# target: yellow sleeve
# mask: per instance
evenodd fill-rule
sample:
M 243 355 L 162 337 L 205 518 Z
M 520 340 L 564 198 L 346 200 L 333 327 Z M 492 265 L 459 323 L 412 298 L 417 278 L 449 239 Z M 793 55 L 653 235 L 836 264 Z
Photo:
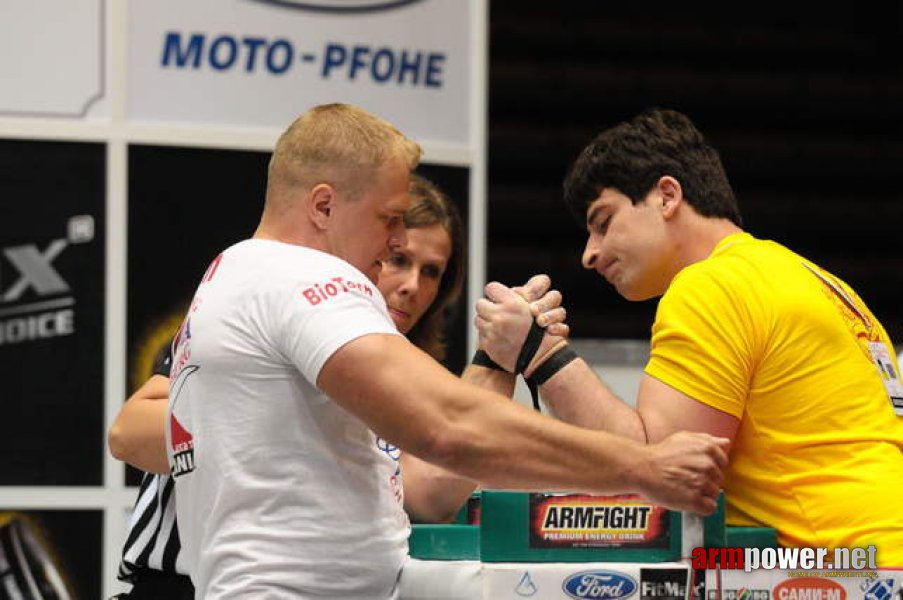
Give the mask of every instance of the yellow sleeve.
M 743 414 L 755 367 L 755 340 L 759 338 L 755 330 L 762 327 L 766 316 L 755 311 L 756 302 L 747 302 L 753 287 L 727 268 L 718 268 L 718 261 L 711 260 L 688 267 L 678 275 L 660 301 L 652 331 L 651 354 L 646 373 L 702 403 L 740 418 Z

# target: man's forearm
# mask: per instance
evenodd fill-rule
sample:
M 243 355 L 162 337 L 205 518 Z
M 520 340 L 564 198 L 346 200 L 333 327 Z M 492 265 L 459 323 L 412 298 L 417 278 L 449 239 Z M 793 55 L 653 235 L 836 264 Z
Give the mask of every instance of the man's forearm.
M 717 490 L 720 463 L 726 463 L 721 441 L 708 436 L 688 435 L 652 447 L 547 418 L 504 397 L 457 378 L 399 336 L 365 335 L 339 348 L 322 367 L 316 385 L 345 409 L 364 421 L 374 432 L 414 455 L 488 487 L 596 493 L 642 493 L 672 508 L 712 511 Z M 359 365 L 381 363 L 380 370 L 362 370 Z
M 404 487 L 405 508 L 414 521 L 429 523 L 446 523 L 451 522 L 477 486 L 476 482 L 455 474 L 445 469 L 421 460 L 409 453 L 403 453 L 401 459 L 402 478 Z
M 516 382 L 516 377 L 513 373 L 471 364 L 466 367 L 461 377 L 462 379 L 480 387 L 509 397 L 513 396 Z
M 142 470 L 157 473 L 169 473 L 165 442 L 165 419 L 167 415 L 169 378 L 155 374 L 144 383 L 125 403 L 116 417 L 108 433 L 108 442 L 111 453 L 114 457 Z
M 418 459 L 410 453 L 403 453 L 401 460 L 405 497 L 405 508 L 414 520 L 422 522 L 450 522 L 470 496 L 476 487 L 476 483 L 472 480 L 453 473 L 443 468 Z M 515 374 L 471 364 L 467 366 L 462 375 L 462 379 L 471 383 L 506 396 L 512 396 L 515 386 Z
M 165 444 L 165 419 L 167 408 L 167 402 L 158 400 L 140 400 L 132 401 L 122 409 L 108 436 L 108 441 L 112 455 L 118 459 L 144 471 L 163 474 L 170 473 Z
M 647 442 L 645 427 L 639 414 L 611 391 L 583 359 L 578 359 L 569 363 L 539 387 L 541 396 L 555 417 L 563 421 L 579 426 L 605 431 L 642 442 Z

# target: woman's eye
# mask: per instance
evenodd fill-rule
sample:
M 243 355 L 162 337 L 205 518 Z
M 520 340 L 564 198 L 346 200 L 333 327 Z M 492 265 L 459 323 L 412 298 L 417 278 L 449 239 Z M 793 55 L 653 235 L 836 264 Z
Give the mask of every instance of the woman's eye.
M 406 265 L 407 261 L 406 256 L 399 254 L 392 254 L 388 260 L 389 264 L 396 267 L 401 267 Z
M 432 266 L 427 266 L 422 269 L 422 274 L 427 277 L 434 279 L 439 279 L 442 275 L 438 267 Z

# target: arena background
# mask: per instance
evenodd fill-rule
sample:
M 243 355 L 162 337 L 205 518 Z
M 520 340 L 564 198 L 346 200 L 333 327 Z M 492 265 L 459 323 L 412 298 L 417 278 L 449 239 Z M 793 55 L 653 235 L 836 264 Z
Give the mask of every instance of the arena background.
M 474 231 L 469 298 L 475 298 L 484 279 L 518 284 L 537 271 L 549 272 L 565 296 L 575 341 L 622 393 L 629 395 L 642 364 L 656 302 L 628 303 L 578 262 L 585 234 L 563 208 L 559 185 L 575 154 L 600 130 L 653 105 L 680 109 L 691 116 L 719 150 L 740 200 L 747 230 L 785 243 L 854 285 L 898 343 L 903 339 L 901 240 L 903 204 L 896 178 L 903 160 L 903 10 L 897 1 L 835 6 L 764 2 L 719 7 L 646 3 L 469 1 L 463 36 L 477 56 L 473 80 L 486 83 L 463 102 L 474 127 L 454 144 L 429 143 L 422 171 L 451 193 Z M 50 8 L 98 35 L 73 46 L 49 25 L 52 14 L 25 18 L 41 9 L 17 0 L 1 8 L 0 115 L 0 372 L 5 382 L 0 437 L 0 531 L 15 519 L 28 523 L 64 576 L 72 598 L 94 599 L 120 589 L 113 576 L 136 477 L 106 455 L 104 433 L 121 402 L 146 374 L 153 352 L 164 341 L 208 260 L 224 245 L 249 234 L 258 219 L 270 137 L 239 130 L 199 135 L 190 122 L 172 124 L 165 136 L 139 124 L 116 125 L 133 110 L 167 106 L 168 87 L 142 96 L 147 104 L 130 108 L 104 95 L 126 67 L 113 49 L 126 46 L 127 16 L 109 0 L 76 0 Z M 57 63 L 81 52 L 94 52 L 103 59 L 91 73 L 102 90 L 89 106 L 66 107 L 42 89 L 66 75 L 20 69 L 30 29 L 48 32 L 40 42 Z M 459 370 L 469 353 L 467 306 L 452 320 L 450 369 Z M 458 10 L 464 0 L 420 0 L 417 10 Z M 21 301 L 39 305 L 49 317 L 29 323 Z M 445 109 L 434 108 L 435 121 L 461 108 L 459 97 Z M 210 107 L 228 104 L 228 97 L 207 97 Z M 50 72 L 59 64 L 39 64 Z

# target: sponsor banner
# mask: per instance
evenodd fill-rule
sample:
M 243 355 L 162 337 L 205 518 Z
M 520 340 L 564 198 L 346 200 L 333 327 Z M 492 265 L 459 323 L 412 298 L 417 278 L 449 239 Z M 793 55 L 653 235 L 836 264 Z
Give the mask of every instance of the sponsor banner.
M 27 0 L 5 0 L 0 7 L 0 82 L 0 116 L 27 117 L 83 117 L 89 113 L 98 117 L 97 102 L 105 96 L 104 0 L 67 0 L 63 2 L 35 2 Z
M 0 141 L 0 251 L 0 377 L 11 384 L 4 389 L 0 427 L 0 451 L 3 457 L 0 485 L 101 485 L 104 450 L 103 386 L 104 374 L 105 207 L 104 146 L 100 144 L 14 141 Z
M 30 511 L 0 509 L 0 597 L 12 599 L 68 600 L 79 598 L 100 598 L 102 511 L 76 510 Z
M 686 567 L 669 569 L 663 568 L 640 568 L 639 600 L 688 600 L 687 591 L 691 573 L 690 569 Z
M 418 141 L 438 142 L 470 148 L 469 91 L 473 54 L 470 43 L 472 0 L 343 1 L 337 0 L 199 0 L 187 3 L 176 0 L 159 0 L 129 4 L 128 119 L 140 121 L 209 125 L 250 126 L 282 129 L 305 109 L 320 103 L 341 102 L 357 104 L 387 119 Z
M 743 587 L 733 588 L 725 587 L 713 589 L 709 589 L 706 597 L 709 600 L 770 600 L 771 596 L 771 590 L 766 588 L 754 588 L 742 586 Z
M 751 572 L 732 570 L 707 570 L 708 600 L 719 600 L 718 589 L 721 591 L 720 600 L 903 600 L 903 570 L 892 570 L 881 569 L 872 571 L 849 571 L 827 570 L 798 571 L 786 570 L 758 570 Z
M 483 597 L 499 600 L 531 598 L 540 599 L 588 599 L 611 600 L 650 598 L 667 598 L 666 594 L 678 589 L 686 590 L 688 566 L 678 563 L 653 563 L 642 565 L 638 563 L 483 563 Z M 647 581 L 646 596 L 642 594 L 643 581 Z
M 633 600 L 670 600 L 686 590 L 688 565 L 680 563 L 631 564 L 627 563 L 476 563 L 469 561 L 419 561 L 414 559 L 405 568 L 402 578 L 402 597 L 490 598 L 494 600 L 541 600 L 583 598 L 611 598 L 629 591 L 628 577 L 639 583 L 633 594 L 620 596 Z M 692 589 L 690 597 L 709 600 L 903 600 L 903 570 L 879 570 L 877 576 L 809 578 L 796 583 L 790 572 L 760 571 L 749 573 L 738 571 L 722 571 L 720 579 L 716 570 L 707 570 L 707 582 Z M 482 595 L 474 589 L 473 565 L 479 565 L 479 585 Z M 468 577 L 466 588 L 462 581 L 465 573 Z
M 875 576 L 864 578 L 860 580 L 857 587 L 862 594 L 863 600 L 903 600 L 903 571 L 888 572 L 882 571 Z
M 532 493 L 530 497 L 530 523 L 529 544 L 531 548 L 669 548 L 671 533 L 667 510 L 635 495 L 608 496 L 586 495 L 564 495 L 540 493 Z

